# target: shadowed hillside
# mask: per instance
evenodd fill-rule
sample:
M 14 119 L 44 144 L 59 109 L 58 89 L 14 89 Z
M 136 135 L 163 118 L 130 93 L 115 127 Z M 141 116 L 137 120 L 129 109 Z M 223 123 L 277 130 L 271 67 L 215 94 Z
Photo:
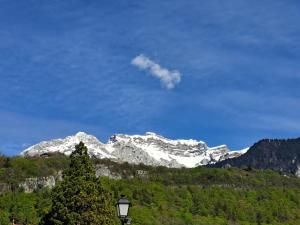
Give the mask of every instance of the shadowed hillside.
M 260 141 L 256 143 L 249 149 L 247 153 L 237 158 L 225 160 L 214 165 L 214 167 L 226 167 L 230 166 L 244 168 L 249 167 L 259 169 L 270 169 L 287 173 L 298 173 L 300 166 L 300 138 L 295 139 L 285 139 L 287 140 L 279 139 L 273 139 L 275 140 L 265 139 Z

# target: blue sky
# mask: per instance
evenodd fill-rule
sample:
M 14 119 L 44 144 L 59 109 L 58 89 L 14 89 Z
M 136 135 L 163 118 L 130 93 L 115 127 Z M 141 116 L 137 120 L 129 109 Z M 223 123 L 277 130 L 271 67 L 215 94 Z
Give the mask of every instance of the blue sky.
M 300 25 L 300 2 L 296 0 L 211 0 L 207 1 L 191 0 L 180 0 L 164 1 L 156 0 L 132 1 L 122 0 L 109 1 L 87 0 L 52 1 L 40 0 L 0 0 L 0 151 L 9 155 L 16 154 L 27 146 L 43 140 L 67 136 L 80 131 L 90 132 L 104 142 L 114 133 L 142 134 L 147 131 L 152 131 L 170 138 L 191 138 L 206 141 L 210 147 L 225 143 L 232 149 L 239 149 L 250 145 L 262 138 L 300 137 Z

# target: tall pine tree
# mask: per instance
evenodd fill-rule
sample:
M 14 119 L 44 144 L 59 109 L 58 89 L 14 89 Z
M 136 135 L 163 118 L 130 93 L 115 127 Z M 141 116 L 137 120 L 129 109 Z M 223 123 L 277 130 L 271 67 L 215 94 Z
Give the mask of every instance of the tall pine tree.
M 75 150 L 71 155 L 71 161 L 70 168 L 63 172 L 63 181 L 52 190 L 52 207 L 50 211 L 42 220 L 42 224 L 53 225 L 110 225 L 114 224 L 113 219 L 114 216 L 113 211 L 113 205 L 111 199 L 111 195 L 105 191 L 100 181 L 96 176 L 93 166 L 88 156 L 87 149 L 81 141 L 75 148 Z

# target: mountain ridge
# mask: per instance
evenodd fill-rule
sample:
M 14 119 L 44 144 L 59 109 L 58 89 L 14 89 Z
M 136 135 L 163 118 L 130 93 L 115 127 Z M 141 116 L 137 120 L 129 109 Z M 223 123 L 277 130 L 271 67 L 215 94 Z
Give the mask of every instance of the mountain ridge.
M 135 164 L 144 163 L 142 164 L 148 165 L 174 167 L 194 167 L 202 165 L 210 164 L 230 158 L 237 157 L 245 153 L 248 149 L 244 149 L 240 151 L 230 151 L 226 145 L 222 145 L 210 148 L 205 142 L 191 139 L 182 139 L 172 140 L 152 132 L 146 132 L 145 135 L 136 135 L 118 134 L 112 135 L 106 143 L 103 143 L 94 136 L 83 132 L 79 132 L 72 136 L 68 136 L 62 139 L 55 139 L 48 141 L 43 141 L 28 148 L 22 151 L 20 155 L 27 156 L 39 156 L 50 153 L 59 152 L 69 156 L 74 149 L 74 146 L 81 141 L 85 143 L 89 150 L 89 154 L 91 157 L 102 158 L 108 158 L 116 161 L 127 162 Z
M 246 167 L 260 169 L 270 169 L 286 173 L 293 173 L 300 178 L 300 138 L 288 139 L 263 139 L 259 141 L 249 148 L 246 154 L 240 156 L 239 158 L 227 159 L 221 162 L 216 163 L 213 167 L 227 167 L 231 166 L 236 167 Z

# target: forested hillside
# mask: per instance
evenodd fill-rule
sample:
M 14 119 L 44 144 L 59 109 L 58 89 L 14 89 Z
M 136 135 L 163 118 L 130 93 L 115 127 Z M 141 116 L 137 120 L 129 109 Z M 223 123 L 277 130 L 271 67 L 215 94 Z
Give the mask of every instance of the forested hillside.
M 265 139 L 261 140 L 253 145 L 246 153 L 239 157 L 225 160 L 221 162 L 216 163 L 215 165 L 211 165 L 211 167 L 219 167 L 230 166 L 237 167 L 241 168 L 250 167 L 258 169 L 272 169 L 278 171 L 297 174 L 300 177 L 300 138 L 296 138 L 294 139 Z
M 147 225 L 156 225 L 160 224 L 171 225 L 186 225 L 193 224 L 197 225 L 240 224 L 246 225 L 255 224 L 291 224 L 296 225 L 300 224 L 300 179 L 292 175 L 284 176 L 269 170 L 262 171 L 247 169 L 243 170 L 232 168 L 224 169 L 210 168 L 178 169 L 170 169 L 163 167 L 152 167 L 141 165 L 120 164 L 105 160 L 93 159 L 94 165 L 105 165 L 112 171 L 121 175 L 122 179 L 116 180 L 103 177 L 101 183 L 112 193 L 115 200 L 122 194 L 126 194 L 133 204 L 131 214 L 134 224 Z M 69 164 L 69 158 L 62 155 L 54 155 L 46 158 L 28 158 L 16 157 L 10 158 L 2 156 L 0 160 L 0 183 L 8 183 L 12 186 L 11 191 L 3 192 L 0 196 L 0 224 L 8 224 L 13 219 L 22 224 L 38 224 L 41 217 L 49 211 L 51 204 L 50 197 L 52 192 L 45 187 L 32 193 L 25 193 L 18 187 L 18 183 L 29 177 L 48 176 L 67 168 Z M 117 225 L 119 221 L 115 218 Z

